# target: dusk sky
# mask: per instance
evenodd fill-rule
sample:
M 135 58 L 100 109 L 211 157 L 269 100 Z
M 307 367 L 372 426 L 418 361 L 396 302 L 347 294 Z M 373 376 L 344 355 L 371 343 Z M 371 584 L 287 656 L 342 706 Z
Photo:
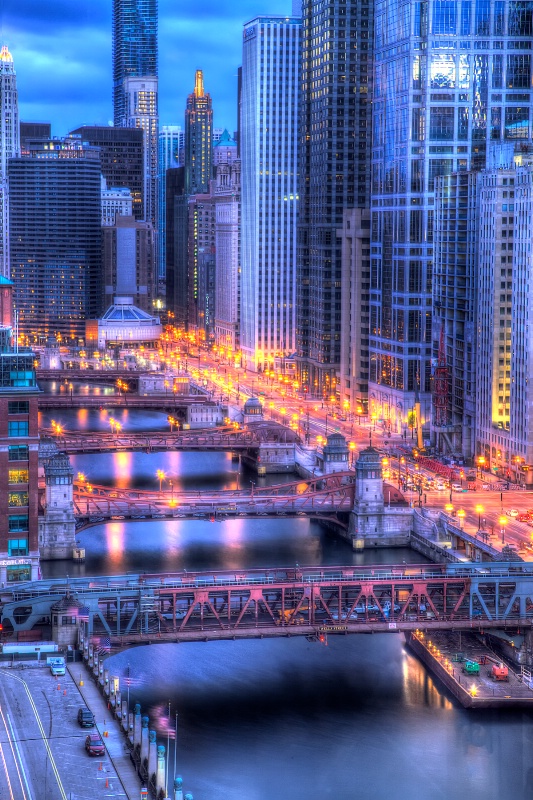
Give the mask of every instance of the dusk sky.
M 51 121 L 53 135 L 60 136 L 82 124 L 106 124 L 112 120 L 111 0 L 59 0 L 49 5 L 40 0 L 4 0 L 1 38 L 13 55 L 17 77 L 20 117 L 24 121 Z M 236 71 L 241 62 L 243 23 L 260 14 L 291 14 L 291 0 L 159 0 L 159 104 L 160 124 L 183 124 L 186 96 L 193 90 L 195 69 L 203 69 L 205 89 L 213 96 L 214 126 L 227 127 L 232 132 L 236 126 Z

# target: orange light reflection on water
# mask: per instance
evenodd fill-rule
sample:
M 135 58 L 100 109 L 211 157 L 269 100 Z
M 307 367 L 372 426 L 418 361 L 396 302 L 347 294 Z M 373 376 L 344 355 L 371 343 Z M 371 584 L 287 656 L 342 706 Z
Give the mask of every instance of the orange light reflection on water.
M 133 473 L 133 452 L 115 452 L 112 454 L 113 476 L 112 484 L 118 488 L 129 488 L 131 476 Z
M 105 526 L 107 547 L 109 555 L 109 560 L 112 565 L 117 567 L 118 572 L 122 569 L 125 550 L 125 534 L 126 526 L 121 523 L 109 523 Z

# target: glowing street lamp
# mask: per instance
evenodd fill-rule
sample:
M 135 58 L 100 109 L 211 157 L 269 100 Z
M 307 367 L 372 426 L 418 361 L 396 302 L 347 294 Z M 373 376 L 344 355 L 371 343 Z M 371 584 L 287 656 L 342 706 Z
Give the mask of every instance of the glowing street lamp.
M 165 472 L 162 470 L 158 469 L 156 472 L 156 476 L 159 481 L 159 492 L 163 491 L 162 490 L 162 482 L 165 480 L 166 476 Z
M 466 513 L 464 509 L 459 509 L 457 512 L 457 516 L 459 519 L 461 529 L 462 529 L 464 524 L 464 520 Z
M 80 472 L 78 472 L 77 475 L 77 480 L 82 484 L 86 481 L 86 477 L 84 473 Z
M 349 448 L 351 460 L 350 463 L 353 468 L 355 451 L 357 447 L 356 443 L 352 441 L 350 441 L 348 446 Z
M 475 506 L 475 510 L 478 515 L 478 531 L 480 530 L 481 526 L 481 514 L 483 513 L 484 509 L 485 508 L 481 505 L 479 504 Z
M 447 514 L 452 515 L 452 514 L 454 507 L 451 503 L 447 503 L 445 506 L 445 510 Z

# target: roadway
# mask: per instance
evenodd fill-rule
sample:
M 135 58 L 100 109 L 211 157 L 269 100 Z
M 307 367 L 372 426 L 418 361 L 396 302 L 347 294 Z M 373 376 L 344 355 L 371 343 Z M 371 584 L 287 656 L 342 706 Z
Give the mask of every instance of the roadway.
M 77 688 L 70 677 L 52 678 L 48 669 L 33 662 L 30 669 L 18 669 L 0 665 L 0 798 L 7 800 L 89 800 L 103 796 L 116 797 L 126 797 L 108 756 L 95 760 L 86 755 L 84 744 L 87 731 L 80 728 L 76 722 L 77 710 L 82 704 Z M 110 788 L 103 790 L 107 779 Z

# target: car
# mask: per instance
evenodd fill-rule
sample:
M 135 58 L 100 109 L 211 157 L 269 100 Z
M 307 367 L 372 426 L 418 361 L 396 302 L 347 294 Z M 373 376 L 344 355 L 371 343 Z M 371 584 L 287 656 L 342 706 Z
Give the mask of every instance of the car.
M 435 485 L 435 489 L 439 491 L 445 490 L 446 488 L 445 484 L 442 482 L 436 482 Z
M 483 484 L 482 485 L 482 489 L 486 491 L 491 490 L 491 484 L 485 483 Z
M 98 733 L 91 733 L 86 737 L 85 744 L 85 748 L 88 754 L 92 756 L 101 756 L 105 755 L 105 747 L 102 739 Z
M 518 517 L 520 512 L 515 508 L 511 508 L 506 511 L 506 515 L 511 517 L 514 518 Z
M 531 519 L 531 515 L 528 513 L 520 513 L 517 518 L 519 522 L 529 522 Z
M 77 718 L 78 724 L 83 728 L 91 728 L 95 726 L 95 721 L 94 714 L 88 708 L 84 707 L 80 707 L 78 711 Z
M 463 488 L 461 484 L 456 483 L 452 483 L 451 486 L 452 491 L 461 492 L 463 491 Z
M 182 620 L 186 617 L 187 611 L 183 609 L 176 609 L 175 614 L 175 620 Z M 169 612 L 162 613 L 162 618 L 168 621 L 173 621 L 174 617 L 171 611 Z

